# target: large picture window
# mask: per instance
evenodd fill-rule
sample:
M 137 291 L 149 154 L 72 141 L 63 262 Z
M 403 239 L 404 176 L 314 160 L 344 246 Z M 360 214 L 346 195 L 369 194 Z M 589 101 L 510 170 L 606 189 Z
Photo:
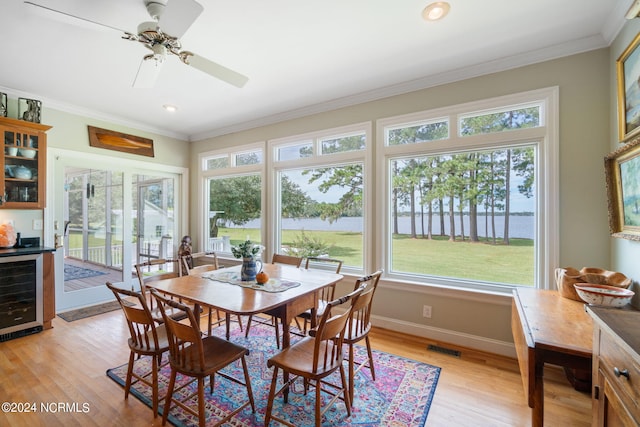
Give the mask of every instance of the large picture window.
M 248 239 L 257 244 L 261 244 L 263 177 L 262 179 L 263 158 L 262 149 L 254 146 L 243 150 L 221 153 L 213 153 L 202 156 L 201 162 L 204 176 L 204 195 L 203 199 L 204 225 L 203 246 L 205 250 L 231 254 L 231 245 L 236 245 Z
M 535 242 L 535 146 L 524 146 L 451 154 L 406 158 L 391 158 L 390 166 L 392 184 L 391 223 L 391 259 L 392 271 L 404 273 L 527 286 L 534 286 Z
M 277 253 L 301 256 L 325 256 L 342 260 L 344 274 L 360 274 L 382 268 L 388 284 L 428 285 L 507 293 L 515 286 L 551 288 L 554 282 L 553 271 L 558 264 L 558 158 L 558 89 L 550 88 L 376 120 L 375 146 L 370 121 L 201 154 L 203 247 L 231 256 L 229 247 L 248 238 L 265 246 L 266 256 Z
M 341 259 L 346 269 L 362 271 L 364 264 L 365 196 L 365 158 L 368 136 L 368 124 L 329 130 L 323 132 L 270 142 L 274 156 L 274 182 L 277 189 L 274 195 L 275 252 L 305 257 L 312 256 L 322 256 Z
M 549 287 L 549 265 L 556 265 L 556 240 L 555 165 L 557 149 L 553 130 L 546 125 L 555 122 L 554 90 L 535 92 L 452 107 L 449 115 L 443 118 L 444 108 L 433 113 L 429 111 L 381 120 L 379 126 L 383 156 L 378 163 L 386 172 L 377 185 L 386 188 L 386 227 L 382 239 L 387 277 L 441 285 L 499 291 L 512 286 Z

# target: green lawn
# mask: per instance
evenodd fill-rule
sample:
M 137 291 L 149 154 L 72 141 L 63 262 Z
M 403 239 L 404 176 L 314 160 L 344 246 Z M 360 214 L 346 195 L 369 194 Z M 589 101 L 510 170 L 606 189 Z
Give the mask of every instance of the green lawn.
M 407 235 L 399 235 L 393 237 L 393 270 L 440 276 L 454 277 L 485 281 L 533 286 L 534 276 L 534 250 L 533 241 L 529 239 L 510 239 L 510 245 L 461 242 L 462 241 L 450 242 L 447 237 L 437 237 L 433 240 L 419 239 L 412 239 Z M 331 246 L 329 256 L 344 260 L 345 265 L 362 265 L 362 235 L 358 233 L 318 231 L 305 231 L 305 235 L 319 238 Z M 259 241 L 259 229 L 233 229 L 221 228 L 218 236 L 229 235 L 233 245 L 237 244 L 249 237 L 253 241 Z M 283 233 L 283 245 L 290 245 L 301 232 L 286 229 Z
M 534 250 L 533 241 L 529 239 L 511 239 L 511 245 L 461 242 L 450 242 L 447 237 L 437 237 L 433 240 L 419 239 L 412 239 L 405 235 L 398 235 L 393 237 L 393 270 L 438 276 L 454 277 L 493 282 L 533 286 L 534 276 Z M 328 252 L 329 256 L 344 260 L 345 265 L 362 265 L 362 234 L 349 232 L 305 231 L 307 237 L 320 239 L 330 247 Z M 237 245 L 247 238 L 258 243 L 260 236 L 260 229 L 220 228 L 219 237 L 229 235 L 232 245 Z M 291 245 L 300 235 L 300 231 L 286 230 L 283 233 L 283 245 Z M 70 248 L 81 247 L 81 235 L 70 234 Z M 104 241 L 90 237 L 89 246 L 103 245 Z

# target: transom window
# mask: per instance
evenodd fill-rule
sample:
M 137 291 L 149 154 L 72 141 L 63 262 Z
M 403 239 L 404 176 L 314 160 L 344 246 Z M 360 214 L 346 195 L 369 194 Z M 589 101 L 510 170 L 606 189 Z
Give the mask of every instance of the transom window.
M 385 187 L 385 226 L 381 240 L 387 277 L 437 284 L 498 291 L 502 288 L 515 286 L 548 287 L 550 282 L 549 265 L 556 265 L 555 216 L 557 210 L 553 196 L 557 183 L 552 180 L 557 150 L 552 130 L 543 125 L 556 115 L 554 90 L 543 90 L 464 105 L 451 106 L 449 115 L 442 117 L 447 108 L 380 120 L 378 126 L 383 152 L 378 164 L 385 173 L 379 175 L 378 187 Z M 449 127 L 452 122 L 458 127 L 455 131 Z

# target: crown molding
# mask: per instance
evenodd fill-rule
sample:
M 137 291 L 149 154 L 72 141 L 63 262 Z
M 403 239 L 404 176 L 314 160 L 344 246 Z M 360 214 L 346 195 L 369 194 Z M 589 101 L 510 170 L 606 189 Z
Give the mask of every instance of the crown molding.
M 0 92 L 7 93 L 9 98 L 24 98 L 37 99 L 41 101 L 44 107 L 87 118 L 98 120 L 123 126 L 138 130 L 152 133 L 184 141 L 189 141 L 188 135 L 175 132 L 165 129 L 159 128 L 142 123 L 130 121 L 119 116 L 107 114 L 99 111 L 87 109 L 38 95 L 1 86 L 0 87 Z
M 207 132 L 191 135 L 189 141 L 200 141 L 206 139 L 299 118 L 399 95 L 498 72 L 521 67 L 602 48 L 608 47 L 610 43 L 601 35 L 592 36 L 519 54 L 440 73 L 409 81 L 376 89 L 361 93 L 268 116 L 228 126 L 224 126 Z

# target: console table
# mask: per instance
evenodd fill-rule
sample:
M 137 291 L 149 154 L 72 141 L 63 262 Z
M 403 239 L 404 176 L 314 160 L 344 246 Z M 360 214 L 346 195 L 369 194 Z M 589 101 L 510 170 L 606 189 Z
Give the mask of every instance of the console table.
M 556 291 L 522 288 L 517 288 L 513 293 L 511 326 L 522 379 L 528 404 L 532 409 L 532 426 L 539 427 L 544 425 L 543 369 L 545 363 L 559 365 L 583 373 L 585 377 L 591 378 L 592 358 L 593 322 L 591 317 L 587 314 L 583 303 L 563 297 Z

